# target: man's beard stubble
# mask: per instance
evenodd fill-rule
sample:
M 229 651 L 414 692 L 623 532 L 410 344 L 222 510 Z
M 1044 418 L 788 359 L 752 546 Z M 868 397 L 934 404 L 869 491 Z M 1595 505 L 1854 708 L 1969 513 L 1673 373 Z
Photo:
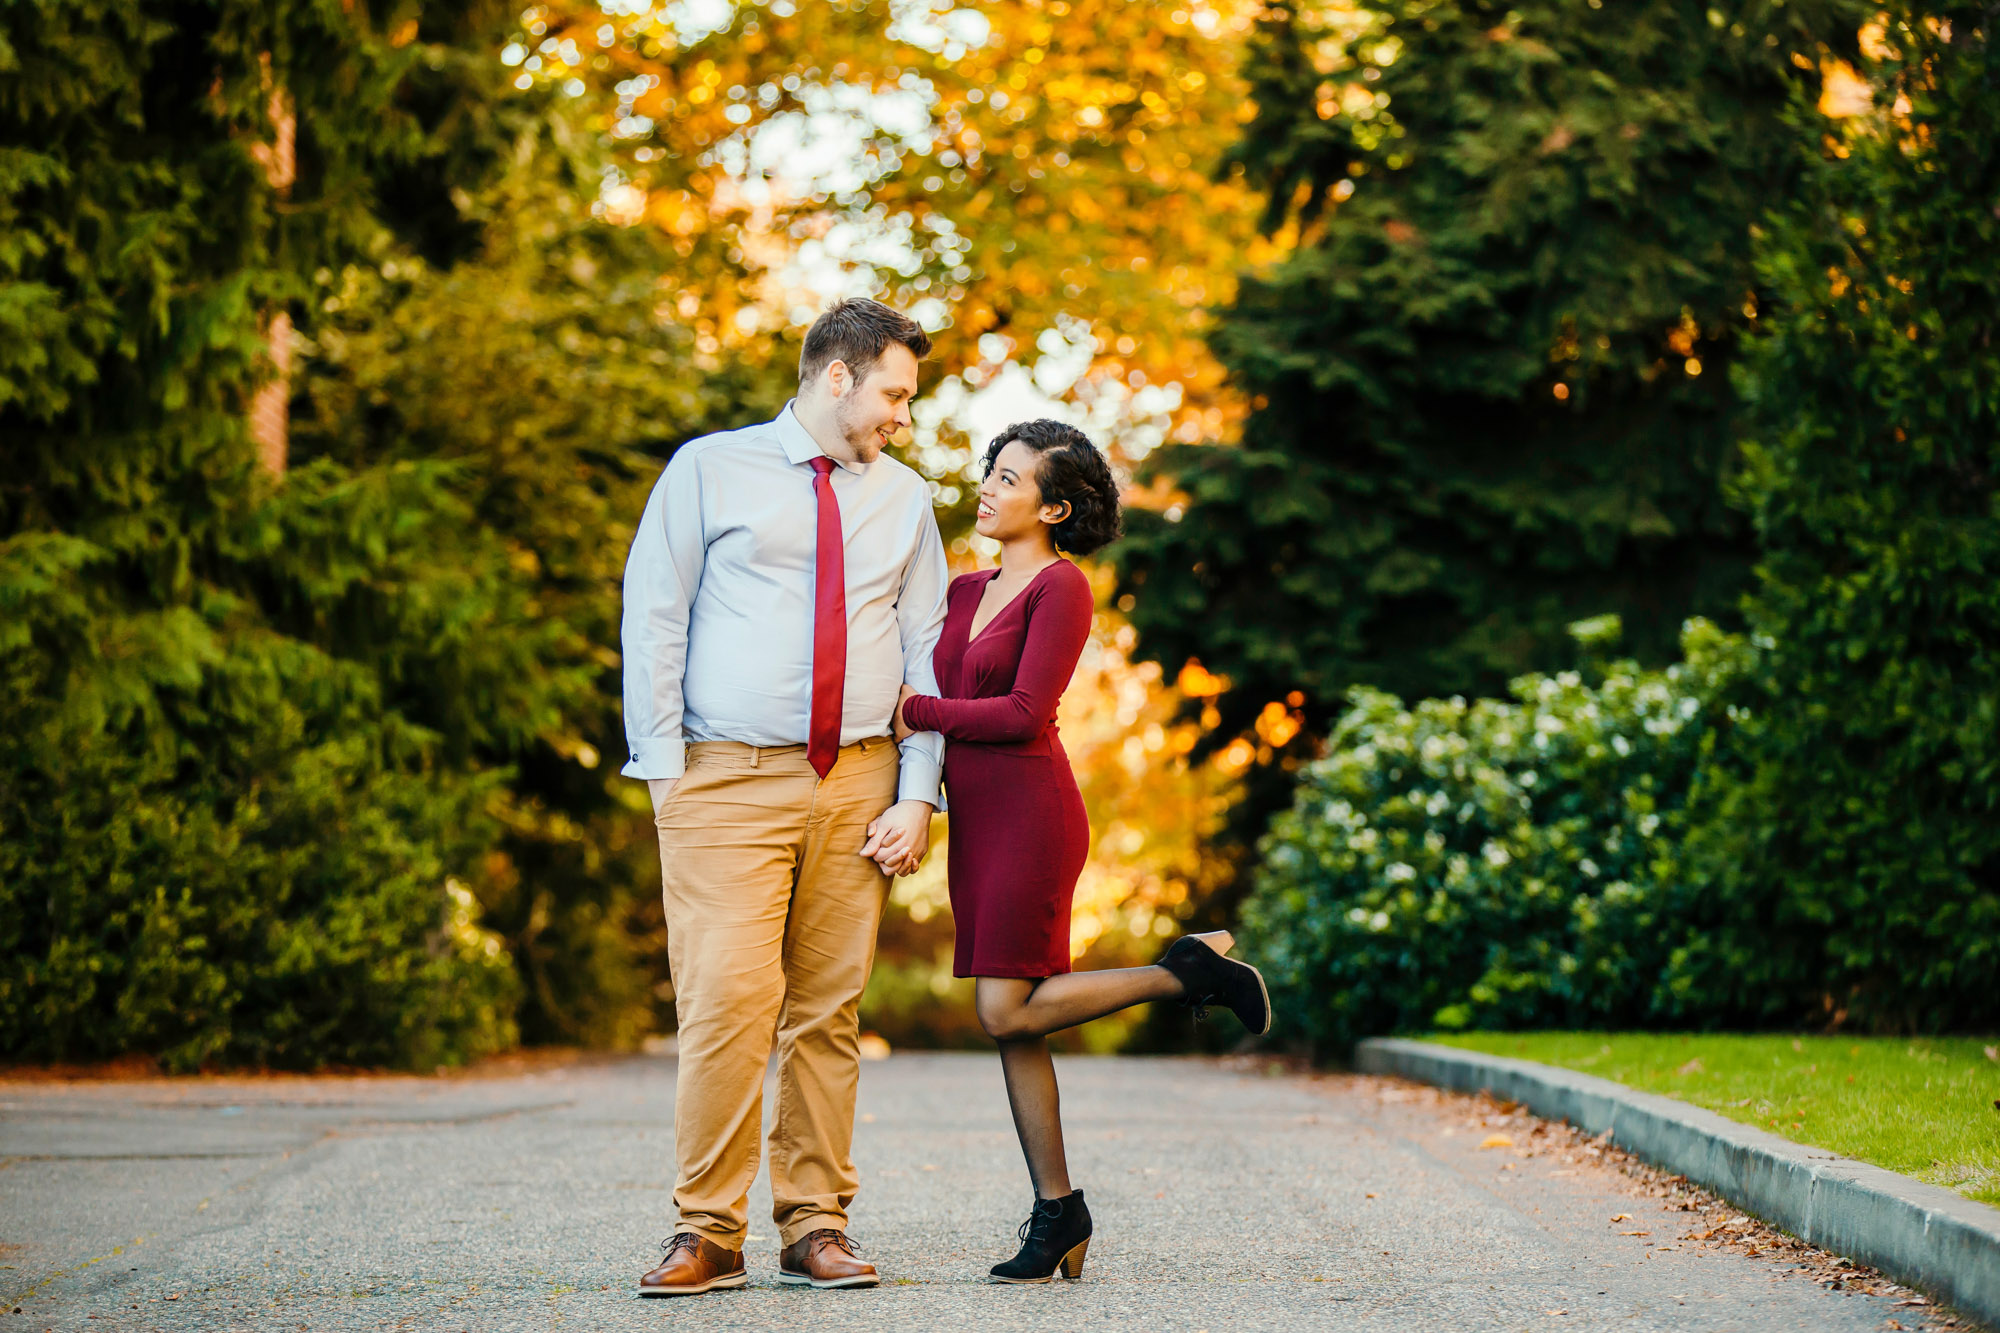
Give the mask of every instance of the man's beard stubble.
M 835 424 L 844 442 L 851 447 L 860 461 L 865 463 L 874 461 L 881 451 L 882 443 L 875 429 L 862 423 L 861 419 L 863 408 L 857 396 L 835 402 Z

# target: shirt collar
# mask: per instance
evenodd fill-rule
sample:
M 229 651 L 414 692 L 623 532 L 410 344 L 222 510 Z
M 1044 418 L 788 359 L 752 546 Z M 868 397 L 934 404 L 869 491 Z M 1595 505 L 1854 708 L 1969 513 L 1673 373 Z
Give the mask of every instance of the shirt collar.
M 788 402 L 774 422 L 781 447 L 789 462 L 795 465 L 807 463 L 812 459 L 826 453 L 798 419 L 795 413 L 795 399 Z M 835 465 L 846 471 L 858 475 L 866 474 L 866 465 L 834 459 Z

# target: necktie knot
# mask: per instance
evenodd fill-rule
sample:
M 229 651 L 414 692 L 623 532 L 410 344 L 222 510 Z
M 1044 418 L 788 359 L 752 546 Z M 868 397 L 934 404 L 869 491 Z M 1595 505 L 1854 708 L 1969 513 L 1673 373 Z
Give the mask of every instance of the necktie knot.
M 824 455 L 819 455 L 810 460 L 810 465 L 818 475 L 824 477 L 830 474 L 835 465 L 834 460 Z

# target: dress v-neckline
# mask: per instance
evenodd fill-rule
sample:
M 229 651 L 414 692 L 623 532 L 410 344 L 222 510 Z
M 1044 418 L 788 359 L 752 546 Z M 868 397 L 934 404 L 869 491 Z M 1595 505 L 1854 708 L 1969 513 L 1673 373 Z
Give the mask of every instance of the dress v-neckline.
M 967 620 L 968 636 L 966 646 L 968 650 L 979 638 L 984 636 L 1003 615 L 1023 598 L 1049 569 L 1065 562 L 1059 558 L 1042 568 L 1029 581 L 989 618 L 988 623 L 974 632 L 971 619 Z M 976 601 L 972 610 L 972 618 L 976 619 L 979 603 L 983 599 L 985 590 L 995 582 L 1002 571 L 997 567 L 981 589 L 980 600 Z

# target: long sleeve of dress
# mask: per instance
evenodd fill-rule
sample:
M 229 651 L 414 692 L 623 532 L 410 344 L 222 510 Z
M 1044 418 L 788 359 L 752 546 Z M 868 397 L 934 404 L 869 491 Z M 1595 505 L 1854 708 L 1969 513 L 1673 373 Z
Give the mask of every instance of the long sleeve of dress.
M 1028 621 L 1013 689 L 1007 695 L 988 698 L 954 699 L 914 695 L 903 703 L 903 720 L 916 731 L 937 731 L 952 740 L 989 744 L 1020 743 L 1036 737 L 1053 722 L 1062 694 L 1072 676 L 1089 633 L 1093 607 L 1089 581 L 1073 568 L 1066 577 L 1051 578 L 1045 585 L 1024 595 L 1036 598 L 1027 608 Z

